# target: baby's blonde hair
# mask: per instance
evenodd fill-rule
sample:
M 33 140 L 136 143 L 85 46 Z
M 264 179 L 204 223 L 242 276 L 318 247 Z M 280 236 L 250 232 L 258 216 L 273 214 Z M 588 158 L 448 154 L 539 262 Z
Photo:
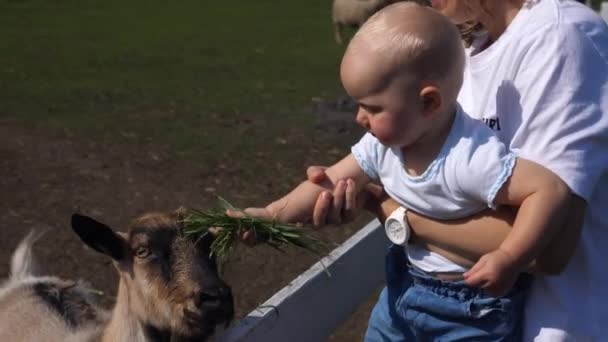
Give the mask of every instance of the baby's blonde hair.
M 458 29 L 444 16 L 431 9 L 412 2 L 399 2 L 384 8 L 369 18 L 352 39 L 346 53 L 356 54 L 365 50 L 374 54 L 387 65 L 383 67 L 396 76 L 402 72 L 413 74 L 420 83 L 433 83 L 440 86 L 443 95 L 449 101 L 455 101 L 462 82 L 464 63 L 464 50 Z

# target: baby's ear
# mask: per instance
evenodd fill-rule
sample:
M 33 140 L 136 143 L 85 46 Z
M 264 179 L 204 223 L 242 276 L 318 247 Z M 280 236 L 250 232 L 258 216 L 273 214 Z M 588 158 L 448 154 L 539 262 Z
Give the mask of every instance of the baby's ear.
M 434 86 L 426 86 L 421 89 L 420 94 L 420 98 L 422 106 L 422 111 L 423 115 L 428 116 L 435 114 L 441 107 L 442 101 L 441 93 L 438 87 Z

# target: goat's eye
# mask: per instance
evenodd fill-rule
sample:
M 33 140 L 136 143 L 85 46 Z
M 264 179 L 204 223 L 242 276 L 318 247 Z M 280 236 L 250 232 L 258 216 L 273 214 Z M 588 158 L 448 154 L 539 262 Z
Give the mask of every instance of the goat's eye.
M 150 252 L 148 248 L 143 246 L 142 247 L 138 247 L 135 252 L 136 257 L 141 258 L 143 259 L 148 257 L 150 254 Z

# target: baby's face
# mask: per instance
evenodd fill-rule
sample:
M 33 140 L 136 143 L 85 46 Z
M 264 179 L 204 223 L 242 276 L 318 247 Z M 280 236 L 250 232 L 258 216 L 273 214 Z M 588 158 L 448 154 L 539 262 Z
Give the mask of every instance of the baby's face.
M 406 147 L 417 141 L 423 133 L 425 128 L 425 120 L 422 114 L 422 104 L 419 98 L 419 90 L 415 82 L 405 73 L 401 71 L 398 75 L 388 70 L 383 70 L 383 65 L 380 61 L 373 58 L 358 58 L 362 56 L 353 56 L 344 59 L 341 68 L 341 79 L 346 91 L 359 105 L 356 117 L 356 121 L 379 140 L 383 145 L 397 147 Z

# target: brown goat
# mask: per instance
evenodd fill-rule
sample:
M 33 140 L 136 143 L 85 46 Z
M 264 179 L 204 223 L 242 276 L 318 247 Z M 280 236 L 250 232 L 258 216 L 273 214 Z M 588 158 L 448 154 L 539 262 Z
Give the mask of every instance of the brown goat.
M 179 212 L 170 214 L 154 213 L 142 216 L 134 221 L 126 233 L 116 232 L 107 226 L 88 217 L 76 214 L 72 218 L 72 227 L 81 240 L 95 250 L 111 257 L 120 277 L 116 302 L 110 317 L 103 322 L 102 326 L 93 324 L 103 313 L 82 296 L 73 296 L 80 305 L 80 314 L 95 313 L 86 320 L 73 313 L 80 320 L 69 322 L 65 314 L 67 301 L 49 300 L 48 296 L 37 291 L 22 291 L 21 295 L 29 294 L 37 318 L 52 319 L 56 321 L 59 316 L 69 332 L 52 332 L 71 337 L 70 333 L 76 333 L 85 340 L 99 338 L 103 341 L 147 341 L 203 341 L 213 334 L 216 325 L 227 325 L 233 317 L 233 301 L 230 288 L 218 277 L 216 262 L 209 252 L 213 237 L 209 234 L 198 240 L 182 236 Z M 47 282 L 42 278 L 32 278 L 28 288 L 41 283 L 53 290 L 54 297 L 62 297 L 55 292 L 60 286 L 58 281 Z M 42 331 L 42 335 L 35 334 L 28 340 L 59 340 Z M 4 312 L 2 292 L 0 289 L 0 318 Z M 0 322 L 0 331 L 13 328 Z M 35 330 L 38 325 L 30 324 L 29 329 Z M 78 288 L 74 284 L 72 293 Z M 44 314 L 40 313 L 41 308 L 45 309 Z M 74 293 L 84 292 L 79 290 Z

